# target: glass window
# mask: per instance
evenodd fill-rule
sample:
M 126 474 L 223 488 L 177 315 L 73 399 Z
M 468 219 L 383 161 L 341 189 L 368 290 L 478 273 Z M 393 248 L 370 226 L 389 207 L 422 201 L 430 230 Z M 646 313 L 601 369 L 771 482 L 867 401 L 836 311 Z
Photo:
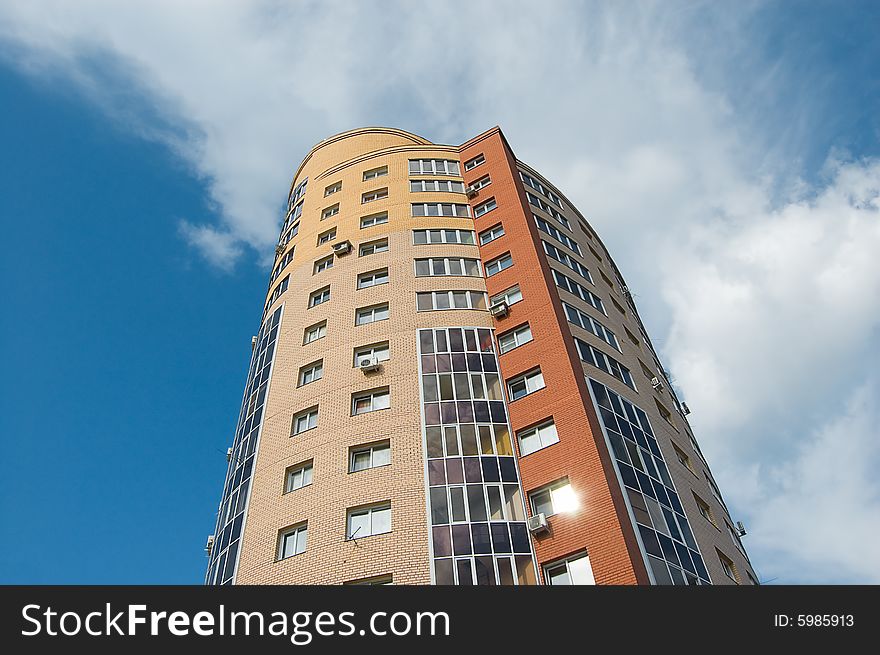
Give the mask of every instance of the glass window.
M 314 428 L 317 426 L 318 412 L 318 407 L 314 407 L 294 415 L 292 433 L 295 435 Z
M 498 336 L 499 349 L 501 353 L 505 353 L 517 347 L 529 342 L 533 339 L 530 326 L 527 324 Z
M 363 217 L 360 220 L 360 228 L 365 228 L 388 223 L 388 216 L 386 212 Z
M 324 196 L 326 197 L 338 192 L 342 189 L 342 182 L 340 181 L 327 186 L 324 192 Z
M 383 166 L 381 167 L 375 168 L 368 170 L 363 173 L 363 181 L 368 181 L 388 174 L 388 166 Z
M 497 207 L 496 199 L 492 198 L 474 207 L 474 217 L 479 217 L 484 215 Z
M 480 233 L 479 237 L 481 245 L 485 245 L 490 242 L 501 237 L 505 234 L 503 226 L 499 224 Z
M 330 288 L 329 286 L 314 292 L 310 296 L 309 307 L 314 307 L 330 300 Z
M 313 271 L 313 275 L 319 273 L 332 267 L 334 263 L 334 255 L 329 256 L 318 260 L 314 263 Z
M 321 217 L 321 220 L 325 220 L 334 216 L 339 213 L 339 203 L 331 206 L 323 210 Z
M 391 531 L 391 508 L 390 504 L 386 504 L 380 506 L 349 511 L 348 520 L 348 526 L 347 539 L 357 539 L 379 534 L 386 533 Z
M 358 281 L 357 288 L 362 289 L 387 283 L 388 281 L 388 268 L 384 268 L 378 270 L 365 273 L 358 276 Z
M 303 367 L 300 370 L 298 378 L 298 386 L 302 386 L 316 381 L 321 379 L 323 375 L 323 360 L 318 360 L 318 361 Z
M 503 270 L 507 269 L 513 265 L 512 257 L 509 252 L 487 263 L 486 264 L 486 276 L 489 277 L 494 275 Z
M 559 442 L 557 431 L 553 420 L 538 426 L 518 432 L 516 436 L 519 442 L 521 456 L 525 456 L 531 453 Z
M 363 204 L 386 198 L 388 197 L 388 188 L 381 188 L 373 191 L 365 192 L 362 196 L 362 204 Z
M 367 256 L 389 251 L 388 238 L 362 243 L 359 248 L 359 257 Z
M 548 517 L 558 513 L 575 511 L 578 505 L 574 492 L 567 478 L 555 482 L 529 494 L 532 510 L 534 515 L 541 513 Z
M 593 585 L 595 582 L 588 555 L 584 553 L 566 561 L 546 567 L 545 572 L 547 583 L 551 585 Z
M 305 329 L 304 332 L 304 337 L 303 341 L 304 345 L 312 342 L 326 336 L 326 327 L 327 325 L 326 320 Z
M 286 483 L 285 488 L 287 493 L 311 484 L 313 472 L 313 461 L 309 460 L 310 461 L 287 468 L 286 479 Z
M 356 325 L 362 325 L 374 322 L 388 319 L 389 315 L 389 306 L 387 302 L 382 304 L 363 308 L 359 308 L 356 312 Z
M 305 552 L 307 539 L 307 523 L 284 530 L 280 534 L 278 560 L 283 559 Z
M 544 379 L 540 368 L 531 372 L 515 377 L 508 381 L 508 389 L 510 400 L 512 401 L 516 400 L 545 387 Z
M 380 362 L 389 360 L 390 356 L 389 345 L 388 341 L 373 345 L 362 347 L 355 349 L 354 360 L 354 366 L 359 366 L 360 362 L 365 359 L 374 359 Z
M 387 441 L 373 445 L 353 448 L 351 451 L 349 472 L 356 472 L 368 469 L 389 465 L 391 456 L 390 443 Z
M 503 302 L 509 306 L 521 301 L 523 297 L 518 285 L 516 285 L 494 296 L 490 300 L 490 305 L 494 306 Z
M 464 167 L 464 171 L 469 171 L 486 162 L 484 156 L 481 152 L 480 154 L 469 160 L 465 162 Z
M 326 231 L 319 234 L 317 241 L 318 245 L 322 245 L 336 239 L 336 228 L 331 229 Z
M 369 392 L 353 395 L 352 402 L 352 415 L 362 414 L 389 408 L 390 406 L 390 396 L 388 388 L 384 388 Z

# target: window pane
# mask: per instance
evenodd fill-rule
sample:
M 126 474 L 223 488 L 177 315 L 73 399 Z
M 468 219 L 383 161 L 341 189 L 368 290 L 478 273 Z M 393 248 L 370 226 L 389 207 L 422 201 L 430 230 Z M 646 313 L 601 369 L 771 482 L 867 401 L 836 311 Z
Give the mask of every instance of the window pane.
M 390 446 L 381 446 L 374 449 L 373 454 L 373 465 L 374 467 L 387 465 L 390 464 Z
M 391 508 L 383 508 L 379 509 L 373 510 L 372 515 L 372 534 L 378 534 L 390 532 L 391 528 Z

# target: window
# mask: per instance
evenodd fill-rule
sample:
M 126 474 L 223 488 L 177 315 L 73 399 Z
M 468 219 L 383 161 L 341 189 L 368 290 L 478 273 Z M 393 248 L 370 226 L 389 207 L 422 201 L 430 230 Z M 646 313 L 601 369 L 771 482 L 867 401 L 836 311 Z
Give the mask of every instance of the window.
M 614 358 L 597 349 L 578 338 L 574 337 L 575 344 L 580 356 L 581 360 L 594 366 L 618 379 L 632 389 L 637 391 L 630 370 Z
M 533 217 L 540 231 L 541 231 L 555 239 L 566 246 L 578 255 L 581 255 L 581 251 L 579 245 L 572 239 L 545 220 L 533 214 Z
M 615 308 L 619 312 L 624 316 L 626 316 L 626 312 L 624 308 L 613 298 L 611 298 L 611 301 Z
M 516 436 L 520 446 L 520 455 L 525 456 L 549 446 L 559 441 L 555 423 L 551 420 L 542 424 L 532 428 L 518 432 Z
M 349 510 L 347 522 L 347 539 L 356 539 L 391 532 L 391 507 L 389 503 L 372 507 Z
M 563 289 L 577 296 L 607 316 L 607 312 L 601 299 L 593 293 L 581 285 L 554 269 L 550 269 L 558 287 Z
M 318 407 L 314 406 L 297 414 L 293 417 L 292 428 L 292 435 L 296 435 L 316 427 L 317 426 L 318 412 Z
M 719 490 L 716 484 L 712 478 L 708 473 L 704 472 L 704 474 L 706 481 L 709 486 L 710 490 L 715 498 L 722 506 L 726 507 Z
M 361 244 L 359 248 L 359 256 L 362 257 L 389 251 L 388 238 L 381 239 Z
M 604 282 L 612 289 L 614 289 L 614 284 L 611 279 L 610 279 L 601 271 L 599 271 L 601 277 Z
M 365 446 L 353 447 L 350 452 L 349 472 L 356 472 L 368 469 L 389 465 L 391 457 L 390 444 L 389 440 L 374 444 Z
M 327 197 L 335 193 L 339 192 L 342 188 L 342 183 L 343 182 L 339 181 L 327 186 L 324 191 L 324 197 Z
M 285 476 L 285 492 L 287 493 L 312 484 L 313 466 L 313 460 L 308 461 L 287 468 Z
M 363 359 L 374 359 L 381 362 L 390 360 L 389 342 L 388 341 L 362 347 L 355 349 L 354 356 L 354 365 L 356 368 Z
M 381 213 L 363 217 L 360 220 L 360 228 L 362 229 L 382 224 L 388 224 L 388 216 L 386 211 Z
M 383 199 L 388 197 L 388 189 L 387 187 L 363 193 L 362 196 L 362 204 L 364 204 L 378 200 Z
M 503 226 L 499 224 L 480 233 L 479 237 L 480 241 L 480 245 L 485 245 L 499 238 L 505 234 Z
M 321 321 L 321 322 L 306 328 L 305 327 L 304 334 L 303 345 L 307 344 L 322 338 L 326 335 L 326 331 L 327 321 Z
M 295 246 L 288 250 L 282 259 L 278 262 L 274 269 L 269 281 L 270 285 L 280 274 L 293 259 L 294 254 L 295 250 Z
M 633 345 L 640 348 L 640 343 L 638 339 L 624 326 L 624 330 L 626 334 L 628 339 L 630 340 Z
M 541 209 L 553 217 L 561 224 L 568 229 L 570 229 L 570 225 L 567 219 L 556 209 L 538 197 L 527 191 L 526 194 L 528 200 L 530 204 Z
M 693 473 L 693 468 L 691 464 L 689 456 L 676 445 L 673 442 L 672 444 L 676 457 L 680 463 Z
M 352 395 L 352 415 L 357 415 L 390 408 L 390 398 L 389 389 L 387 387 Z
M 321 379 L 323 375 L 323 360 L 319 360 L 300 368 L 298 379 L 298 386 L 303 386 Z
M 542 240 L 543 249 L 549 257 L 561 263 L 569 268 L 591 283 L 594 283 L 589 270 L 572 257 L 552 244 Z
M 491 179 L 489 175 L 486 175 L 472 183 L 469 188 L 473 190 L 479 190 L 491 184 Z
M 743 546 L 739 532 L 732 527 L 726 520 L 725 523 L 729 535 L 735 546 L 745 555 L 745 551 Z
M 499 349 L 501 353 L 505 353 L 517 347 L 529 342 L 533 339 L 529 324 L 526 324 L 515 329 L 498 336 Z
M 307 522 L 302 524 L 285 529 L 279 533 L 278 561 L 305 552 L 307 539 Z
M 272 294 L 266 304 L 265 310 L 268 310 L 268 307 L 272 305 L 288 288 L 290 279 L 290 275 L 288 273 L 275 288 Z
M 563 301 L 562 305 L 570 322 L 590 332 L 610 345 L 620 352 L 620 347 L 616 337 L 609 329 L 595 319 L 571 305 Z
M 417 293 L 417 311 L 426 311 L 456 309 L 487 309 L 486 293 L 481 292 L 461 290 L 462 291 L 441 291 Z
M 544 388 L 545 384 L 541 370 L 538 368 L 533 371 L 520 375 L 507 381 L 510 400 L 513 401 Z
M 356 325 L 364 325 L 374 322 L 388 319 L 389 315 L 389 303 L 384 303 L 382 304 L 356 309 Z
M 309 178 L 305 178 L 291 193 L 288 202 L 288 207 L 293 207 L 303 197 L 306 187 Z
M 593 585 L 595 582 L 589 558 L 585 552 L 575 557 L 563 562 L 545 567 L 545 576 L 547 584 L 552 585 Z
M 480 217 L 484 215 L 497 207 L 496 199 L 492 198 L 474 207 L 474 217 Z
M 724 571 L 725 575 L 738 584 L 739 582 L 736 568 L 732 560 L 718 550 L 716 549 L 723 572 Z
M 336 228 L 333 228 L 324 232 L 323 232 L 318 235 L 317 244 L 321 245 L 329 242 L 336 239 Z
M 368 181 L 388 174 L 388 168 L 389 167 L 385 166 L 380 167 L 368 170 L 363 173 L 363 181 Z
M 448 203 L 412 203 L 412 216 L 421 217 L 425 216 L 432 217 L 446 216 L 447 217 L 470 217 L 470 206 L 466 204 Z
M 339 203 L 331 206 L 323 210 L 321 217 L 322 221 L 332 217 L 339 213 Z
M 482 276 L 479 260 L 468 258 L 444 258 L 433 258 L 415 259 L 415 273 L 417 277 L 438 276 L 465 276 L 478 277 Z
M 409 162 L 409 173 L 415 175 L 424 175 L 445 174 L 460 175 L 459 161 L 450 160 L 428 159 L 411 159 Z
M 451 192 L 464 193 L 464 183 L 460 181 L 448 180 L 411 180 L 410 183 L 411 192 Z
M 513 265 L 513 259 L 509 252 L 486 263 L 485 267 L 486 271 L 486 277 L 492 276 L 503 270 L 507 269 Z
M 469 160 L 464 163 L 464 170 L 469 171 L 486 162 L 483 153 L 480 154 Z
M 542 513 L 547 517 L 560 513 L 575 511 L 577 507 L 576 497 L 568 479 L 564 478 L 532 492 L 528 495 L 532 511 L 534 515 Z
M 388 268 L 384 268 L 373 271 L 360 274 L 357 279 L 357 288 L 362 289 L 388 283 Z
M 670 411 L 661 403 L 655 399 L 655 403 L 658 411 L 661 415 L 668 423 L 672 424 L 672 415 Z
M 309 298 L 309 307 L 311 308 L 324 303 L 330 300 L 330 287 L 328 286 L 316 291 L 311 294 Z
M 377 576 L 344 582 L 343 585 L 370 586 L 393 585 L 393 574 L 388 574 L 386 575 Z
M 692 492 L 696 504 L 702 516 L 708 521 L 714 525 L 717 525 L 712 512 L 710 506 L 698 496 Z
M 313 271 L 313 275 L 319 273 L 332 267 L 334 263 L 334 257 L 335 256 L 331 255 L 324 258 L 317 260 L 314 264 Z
M 493 296 L 490 300 L 490 305 L 493 306 L 498 304 L 504 301 L 509 306 L 521 301 L 523 298 L 522 294 L 518 285 L 516 285 L 500 293 Z
M 423 229 L 421 230 L 413 230 L 413 239 L 414 245 L 439 244 L 454 244 L 475 245 L 474 231 L 451 229 Z

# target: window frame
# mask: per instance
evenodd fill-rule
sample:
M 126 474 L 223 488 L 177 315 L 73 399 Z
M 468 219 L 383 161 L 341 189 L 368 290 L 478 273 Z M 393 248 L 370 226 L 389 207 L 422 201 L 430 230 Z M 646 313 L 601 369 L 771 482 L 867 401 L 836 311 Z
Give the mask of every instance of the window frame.
M 546 382 L 544 379 L 543 373 L 540 367 L 539 366 L 517 375 L 507 380 L 506 381 L 509 402 L 514 402 L 546 388 Z M 521 383 L 524 385 L 525 391 L 522 395 L 514 396 L 513 386 Z M 541 386 L 529 390 L 531 381 L 538 377 L 540 377 L 541 382 Z
M 303 346 L 326 337 L 327 324 L 327 320 L 323 320 L 304 328 L 303 337 Z M 308 338 L 310 333 L 313 329 L 319 335 L 311 339 Z M 322 327 L 323 329 L 323 334 L 320 334 Z
M 350 404 L 351 416 L 358 416 L 388 409 L 390 409 L 390 387 L 386 386 L 359 392 L 351 393 L 351 400 Z M 370 409 L 363 411 L 357 411 L 358 401 L 366 399 L 368 397 L 370 401 Z M 387 405 L 383 407 L 374 407 L 376 397 L 387 397 Z
M 355 309 L 355 326 L 365 325 L 390 319 L 390 302 L 384 302 L 384 303 L 380 303 L 358 308 Z M 360 318 L 363 312 L 371 311 L 372 320 L 360 322 Z M 382 318 L 375 318 L 376 311 L 382 309 L 384 308 L 386 315 Z
M 284 484 L 284 495 L 311 485 L 313 481 L 314 460 L 311 457 L 310 459 L 288 467 L 285 469 Z M 298 473 L 302 473 L 300 485 L 296 486 L 292 486 L 292 477 Z M 306 475 L 307 470 L 309 476 Z M 306 481 L 306 477 L 308 477 L 308 481 Z
M 534 336 L 531 329 L 530 324 L 527 322 L 502 333 L 497 336 L 498 354 L 505 354 L 513 350 L 534 340 Z M 509 336 L 514 337 L 514 345 L 508 347 L 502 346 L 502 339 Z M 520 342 L 520 334 L 524 334 L 527 330 L 529 338 Z
M 369 271 L 358 274 L 356 289 L 361 290 L 383 285 L 388 284 L 390 280 L 390 276 L 388 267 L 384 267 Z M 365 284 L 366 279 L 371 279 L 372 283 Z M 380 276 L 384 273 L 384 278 Z
M 314 405 L 298 412 L 292 416 L 291 431 L 291 437 L 296 436 L 317 428 L 319 415 L 319 405 Z M 306 418 L 306 427 L 303 429 L 299 429 L 298 425 L 301 419 Z M 309 425 L 312 421 L 312 415 L 314 415 L 314 424 Z
M 308 529 L 308 521 L 304 521 L 293 525 L 278 531 L 278 543 L 276 551 L 276 561 L 281 561 L 303 553 L 307 551 Z M 294 551 L 290 554 L 284 554 L 288 551 L 286 547 L 288 538 L 292 536 L 294 539 Z M 301 533 L 303 535 L 302 544 L 302 550 L 298 550 Z
M 391 454 L 390 439 L 387 439 L 369 443 L 356 445 L 349 448 L 349 460 L 348 473 L 350 474 L 362 472 L 376 468 L 380 468 L 391 465 Z M 369 464 L 363 468 L 356 468 L 355 464 L 357 456 L 365 453 L 369 453 Z M 384 463 L 375 463 L 375 455 L 376 451 L 387 451 L 387 461 Z
M 523 429 L 516 431 L 514 435 L 519 451 L 520 457 L 525 457 L 531 454 L 552 446 L 560 441 L 557 428 L 554 419 L 551 417 L 538 423 Z M 537 436 L 540 447 L 526 451 L 523 446 L 523 438 L 530 436 Z M 545 443 L 542 431 L 551 427 L 555 440 L 549 440 Z

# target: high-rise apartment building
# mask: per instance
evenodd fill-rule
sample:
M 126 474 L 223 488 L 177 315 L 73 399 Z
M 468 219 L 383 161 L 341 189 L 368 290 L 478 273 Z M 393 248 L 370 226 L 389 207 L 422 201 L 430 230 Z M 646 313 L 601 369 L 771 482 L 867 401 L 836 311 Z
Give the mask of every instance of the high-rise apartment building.
M 457 146 L 439 145 L 399 129 L 369 128 L 342 133 L 318 144 L 308 153 L 294 176 L 232 448 L 215 533 L 209 540 L 208 584 L 745 584 L 757 581 L 740 539 L 742 528 L 732 520 L 686 419 L 688 408 L 679 402 L 656 355 L 619 269 L 588 221 L 556 187 L 516 157 L 498 127 Z

